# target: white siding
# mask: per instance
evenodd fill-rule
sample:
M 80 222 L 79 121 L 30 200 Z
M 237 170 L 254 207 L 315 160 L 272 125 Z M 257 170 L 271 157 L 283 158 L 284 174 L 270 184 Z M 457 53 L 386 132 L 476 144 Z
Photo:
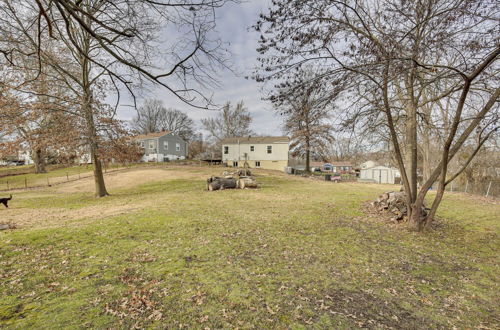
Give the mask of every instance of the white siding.
M 364 179 L 373 180 L 378 183 L 391 184 L 395 184 L 395 178 L 400 176 L 400 173 L 398 169 L 384 166 L 377 166 L 365 169 L 362 169 L 360 173 L 360 179 Z
M 247 160 L 258 161 L 270 160 L 271 161 L 288 161 L 289 145 L 287 142 L 282 142 L 280 143 L 258 144 L 244 143 L 246 144 L 223 144 L 222 149 L 223 154 L 222 155 L 223 162 L 232 161 L 243 161 Z M 267 153 L 267 146 L 272 146 L 272 153 Z M 228 147 L 228 152 L 226 155 L 224 152 L 225 148 L 223 147 Z M 254 146 L 254 151 L 251 151 L 251 146 Z

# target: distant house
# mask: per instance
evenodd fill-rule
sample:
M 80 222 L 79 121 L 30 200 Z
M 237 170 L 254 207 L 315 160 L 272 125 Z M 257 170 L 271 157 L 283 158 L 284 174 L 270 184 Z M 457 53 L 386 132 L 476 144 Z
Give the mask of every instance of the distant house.
M 371 166 L 373 167 L 363 168 L 360 171 L 360 175 L 359 179 L 362 181 L 366 181 L 371 182 L 389 184 L 398 184 L 401 182 L 401 178 L 400 171 L 396 168 L 385 166 Z
M 311 165 L 311 170 L 318 169 L 319 169 L 324 172 L 329 172 L 343 174 L 349 174 L 354 173 L 353 166 L 350 162 L 344 161 L 333 161 L 331 162 L 311 162 L 310 167 Z
M 188 144 L 180 137 L 169 131 L 163 131 L 165 132 L 152 133 L 137 136 L 134 138 L 144 150 L 144 155 L 141 160 L 145 162 L 161 162 L 173 160 L 186 159 L 188 151 Z
M 373 161 L 369 160 L 371 161 L 367 161 L 361 164 L 360 164 L 359 168 L 362 169 L 370 168 L 373 167 L 377 166 L 377 163 Z
M 350 174 L 354 172 L 352 163 L 345 161 L 337 161 L 333 162 L 332 160 L 332 162 L 324 164 L 323 166 L 325 171 L 328 171 L 328 169 L 332 172 L 336 173 L 345 174 Z
M 278 170 L 284 171 L 288 165 L 289 155 L 289 138 L 285 136 L 274 137 L 273 135 L 266 137 L 242 137 L 226 138 L 221 141 L 222 153 L 222 161 L 229 166 L 236 167 L 260 168 Z

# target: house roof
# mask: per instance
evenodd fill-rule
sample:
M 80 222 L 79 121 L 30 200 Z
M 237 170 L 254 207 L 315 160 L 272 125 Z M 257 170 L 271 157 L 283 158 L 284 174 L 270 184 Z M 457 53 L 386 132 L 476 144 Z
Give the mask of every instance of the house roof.
M 320 167 L 324 165 L 325 163 L 323 162 L 311 161 L 310 164 L 311 167 Z
M 148 134 L 138 135 L 133 138 L 141 140 L 144 139 L 152 139 L 161 137 L 172 133 L 171 131 L 164 131 L 160 132 L 150 133 Z
M 311 166 L 322 166 L 328 164 L 334 166 L 345 166 L 352 167 L 352 165 L 350 162 L 344 161 L 334 161 L 332 162 L 311 162 Z
M 362 170 L 362 171 L 366 170 L 381 169 L 390 169 L 395 171 L 399 171 L 399 169 L 394 167 L 387 166 L 381 165 L 376 165 L 376 166 L 365 168 L 360 170 Z
M 221 141 L 222 144 L 238 144 L 236 143 L 245 144 L 258 144 L 281 143 L 288 143 L 289 141 L 289 137 L 285 136 L 275 136 L 253 137 L 250 136 L 246 137 L 235 137 L 223 139 Z
M 351 162 L 347 161 L 334 161 L 327 163 L 330 164 L 334 166 L 347 166 L 351 167 L 353 166 Z

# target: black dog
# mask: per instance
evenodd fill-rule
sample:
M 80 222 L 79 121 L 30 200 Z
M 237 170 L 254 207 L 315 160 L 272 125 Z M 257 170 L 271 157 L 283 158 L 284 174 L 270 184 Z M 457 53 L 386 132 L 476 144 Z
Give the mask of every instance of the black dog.
M 11 194 L 9 198 L 0 198 L 0 203 L 2 203 L 7 209 L 8 207 L 8 201 L 12 199 L 12 195 Z

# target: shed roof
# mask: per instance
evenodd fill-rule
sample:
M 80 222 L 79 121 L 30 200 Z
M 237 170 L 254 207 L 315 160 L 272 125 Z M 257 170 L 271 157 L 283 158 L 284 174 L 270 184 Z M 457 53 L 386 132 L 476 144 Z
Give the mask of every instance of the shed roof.
M 399 169 L 394 167 L 392 167 L 381 165 L 375 165 L 377 166 L 369 167 L 370 168 L 361 169 L 361 171 L 377 169 L 389 169 L 395 171 L 399 171 Z
M 135 139 L 152 139 L 161 137 L 165 135 L 171 134 L 173 132 L 169 131 L 161 131 L 163 132 L 159 132 L 144 134 L 135 136 Z
M 250 136 L 246 137 L 235 137 L 223 139 L 221 141 L 222 144 L 238 144 L 236 143 L 245 144 L 258 144 L 281 143 L 288 143 L 289 141 L 289 137 L 285 136 L 265 136 L 253 137 Z

